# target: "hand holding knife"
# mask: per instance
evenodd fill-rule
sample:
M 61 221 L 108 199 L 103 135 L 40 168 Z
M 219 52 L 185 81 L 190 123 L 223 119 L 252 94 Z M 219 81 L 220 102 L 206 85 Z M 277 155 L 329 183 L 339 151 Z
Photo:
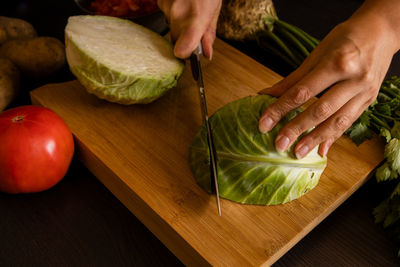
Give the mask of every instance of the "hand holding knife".
M 215 189 L 218 211 L 220 217 L 221 215 L 221 209 L 219 193 L 218 188 L 217 163 L 216 153 L 214 145 L 212 131 L 211 126 L 209 120 L 207 108 L 206 98 L 203 79 L 201 66 L 200 61 L 200 57 L 202 53 L 202 46 L 200 42 L 198 46 L 195 50 L 190 57 L 190 60 L 193 78 L 196 81 L 199 88 L 201 107 L 203 118 L 207 131 L 207 138 L 209 150 L 210 158 L 210 167 L 211 185 L 214 185 Z

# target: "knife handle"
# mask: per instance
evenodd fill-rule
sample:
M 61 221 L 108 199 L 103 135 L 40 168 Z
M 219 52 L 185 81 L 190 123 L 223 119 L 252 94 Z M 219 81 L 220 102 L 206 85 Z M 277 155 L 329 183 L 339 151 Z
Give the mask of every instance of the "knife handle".
M 201 68 L 200 64 L 200 56 L 203 52 L 202 53 L 202 48 L 201 41 L 199 44 L 193 52 L 190 57 L 190 61 L 191 65 L 192 75 L 195 81 L 198 81 L 200 77 L 199 78 L 201 70 L 199 69 Z
M 200 42 L 193 52 L 193 54 L 198 55 L 198 56 L 204 53 L 203 52 L 201 41 Z

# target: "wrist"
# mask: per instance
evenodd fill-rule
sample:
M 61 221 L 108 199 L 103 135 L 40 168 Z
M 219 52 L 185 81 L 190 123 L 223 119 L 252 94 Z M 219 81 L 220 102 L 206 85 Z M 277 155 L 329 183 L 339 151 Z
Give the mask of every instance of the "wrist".
M 398 33 L 398 29 L 394 29 L 390 24 L 388 20 L 382 16 L 378 14 L 373 14 L 371 13 L 367 14 L 356 14 L 343 23 L 342 24 L 347 30 L 350 39 L 354 41 L 359 47 L 374 45 L 380 42 L 379 46 L 389 52 L 393 55 L 400 49 L 400 33 Z
M 347 23 L 353 24 L 362 31 L 364 30 L 370 37 L 383 42 L 382 44 L 393 50 L 393 54 L 397 52 L 400 48 L 400 1 L 396 0 L 366 0 L 364 4 L 347 20 Z

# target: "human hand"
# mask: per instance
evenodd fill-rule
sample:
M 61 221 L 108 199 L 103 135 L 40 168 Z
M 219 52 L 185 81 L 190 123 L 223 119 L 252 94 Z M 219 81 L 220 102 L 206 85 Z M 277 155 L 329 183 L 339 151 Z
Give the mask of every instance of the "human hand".
M 175 42 L 174 51 L 175 56 L 183 59 L 188 57 L 195 49 L 201 40 L 204 56 L 211 60 L 213 51 L 212 47 L 216 36 L 216 30 L 219 13 L 221 8 L 222 0 L 159 0 L 156 2 L 165 15 L 170 25 L 170 32 L 172 41 Z
M 333 142 L 339 138 L 374 100 L 378 93 L 381 84 L 389 67 L 393 54 L 398 50 L 398 40 L 384 22 L 380 23 L 379 19 L 373 21 L 362 18 L 356 17 L 335 27 L 322 41 L 298 69 L 281 81 L 273 86 L 262 91 L 262 93 L 279 96 L 278 100 L 266 109 L 259 121 L 260 132 L 267 132 L 273 128 L 278 121 L 290 111 L 302 105 L 316 95 L 329 88 L 322 96 L 303 112 L 282 128 L 275 141 L 276 148 L 280 151 L 286 151 L 298 137 L 309 129 L 315 127 L 312 131 L 303 137 L 296 145 L 294 151 L 297 158 L 302 158 L 315 147 L 320 144 L 318 152 L 321 156 L 325 156 Z

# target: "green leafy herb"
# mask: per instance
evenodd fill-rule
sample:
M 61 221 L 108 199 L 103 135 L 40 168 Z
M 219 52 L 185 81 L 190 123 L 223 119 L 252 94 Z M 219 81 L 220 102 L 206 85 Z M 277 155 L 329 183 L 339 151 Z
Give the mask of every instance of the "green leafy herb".
M 392 195 L 375 208 L 373 212 L 375 218 L 375 222 L 383 225 L 383 226 L 393 241 L 400 245 L 400 194 L 395 194 L 397 195 Z M 400 182 L 397 186 L 395 191 L 400 191 Z M 400 257 L 400 249 L 398 254 Z
M 364 140 L 371 137 L 373 132 L 383 137 L 386 142 L 384 154 L 384 161 L 381 166 L 377 169 L 375 175 L 378 182 L 388 182 L 393 184 L 394 188 L 389 197 L 382 202 L 379 206 L 375 208 L 373 213 L 375 217 L 375 221 L 382 224 L 388 231 L 390 235 L 396 242 L 400 243 L 400 182 L 395 181 L 400 176 L 400 82 L 400 78 L 395 76 L 384 80 L 382 84 L 376 101 L 368 107 L 362 115 L 346 132 L 357 145 L 361 144 Z
M 370 128 L 370 117 L 371 112 L 370 110 L 366 110 L 360 117 L 346 132 L 352 139 L 357 145 L 361 144 L 364 140 L 372 138 L 374 133 Z

